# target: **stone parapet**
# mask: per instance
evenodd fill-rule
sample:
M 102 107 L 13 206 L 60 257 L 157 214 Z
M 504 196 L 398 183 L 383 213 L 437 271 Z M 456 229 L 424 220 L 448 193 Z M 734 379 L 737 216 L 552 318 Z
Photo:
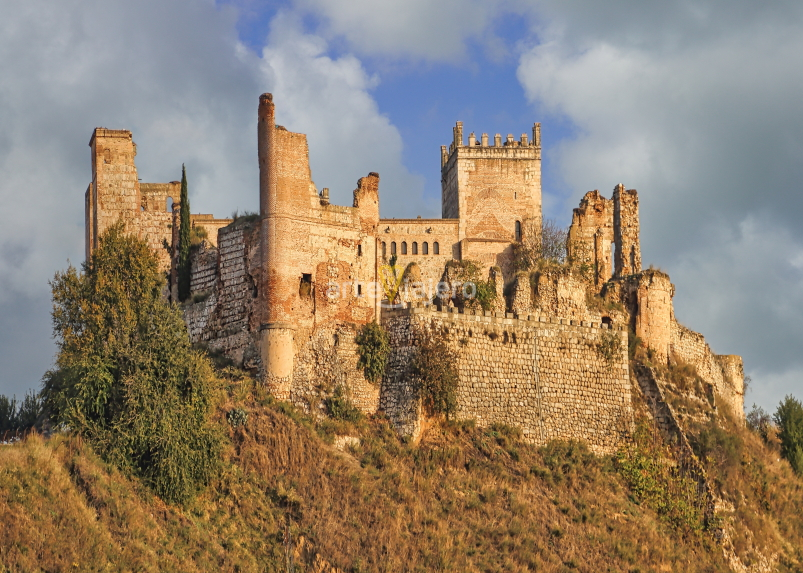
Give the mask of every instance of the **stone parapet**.
M 426 416 L 422 411 L 416 383 L 409 374 L 408 365 L 416 350 L 418 331 L 424 329 L 444 337 L 458 357 L 456 366 L 459 374 L 457 418 L 474 419 L 480 427 L 501 423 L 521 428 L 526 441 L 542 445 L 553 439 L 583 439 L 596 453 L 611 453 L 632 430 L 633 416 L 627 354 L 627 333 L 620 327 L 610 329 L 597 323 L 540 315 L 465 311 L 461 313 L 453 309 L 438 310 L 432 306 L 415 306 L 383 311 L 382 320 L 390 335 L 392 349 L 379 403 L 398 430 L 414 437 L 426 426 Z M 607 357 L 602 349 L 607 339 L 610 350 Z

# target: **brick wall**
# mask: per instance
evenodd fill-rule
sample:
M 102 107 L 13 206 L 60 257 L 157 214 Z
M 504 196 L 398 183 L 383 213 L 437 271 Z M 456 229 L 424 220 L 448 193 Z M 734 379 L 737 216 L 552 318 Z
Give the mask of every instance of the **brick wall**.
M 457 418 L 476 420 L 481 427 L 498 422 L 520 427 L 528 441 L 541 445 L 552 439 L 577 439 L 587 441 L 594 452 L 607 453 L 614 451 L 631 429 L 632 421 L 631 388 L 628 371 L 626 331 L 603 329 L 597 324 L 534 316 L 518 320 L 511 315 L 440 312 L 428 307 L 383 312 L 383 322 L 390 333 L 392 350 L 382 390 L 381 407 L 402 433 L 416 435 L 425 424 L 414 383 L 408 373 L 408 366 L 415 350 L 417 329 L 429 329 L 446 338 L 450 346 L 457 352 L 459 377 Z M 602 336 L 612 336 L 619 340 L 620 347 L 609 364 L 598 348 Z

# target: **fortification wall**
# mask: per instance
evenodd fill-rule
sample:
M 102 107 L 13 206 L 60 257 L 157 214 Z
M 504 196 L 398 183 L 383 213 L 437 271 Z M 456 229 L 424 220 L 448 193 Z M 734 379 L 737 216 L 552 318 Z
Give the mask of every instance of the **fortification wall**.
M 339 385 L 353 404 L 366 414 L 376 413 L 379 406 L 380 385 L 369 382 L 357 365 L 359 357 L 355 340 L 357 325 L 350 323 L 332 323 L 322 327 L 311 329 L 299 329 L 294 332 L 294 343 L 296 356 L 290 393 L 290 401 L 311 413 L 323 407 L 323 400 L 331 394 Z
M 611 453 L 631 429 L 633 416 L 625 331 L 602 328 L 596 324 L 533 315 L 518 320 L 511 314 L 441 312 L 428 307 L 383 312 L 383 322 L 390 334 L 392 350 L 382 388 L 381 407 L 401 432 L 416 436 L 426 424 L 415 382 L 409 374 L 409 365 L 417 343 L 417 333 L 424 329 L 444 338 L 456 353 L 459 376 L 457 418 L 474 419 L 481 426 L 502 423 L 520 427 L 529 443 L 543 444 L 553 439 L 574 439 L 587 441 L 594 452 Z M 617 341 L 619 347 L 607 360 L 599 346 L 606 337 Z
M 258 276 L 260 259 L 258 233 L 253 223 L 244 222 L 221 229 L 218 236 L 220 242 L 218 249 L 206 249 L 197 252 L 192 259 L 191 290 L 193 296 L 203 296 L 203 300 L 188 304 L 185 309 L 185 317 L 192 341 L 206 344 L 211 350 L 223 353 L 237 364 L 249 368 L 255 368 L 258 363 L 258 332 L 256 276 Z
M 670 351 L 674 359 L 693 366 L 702 379 L 713 385 L 714 390 L 721 400 L 730 408 L 737 419 L 744 419 L 744 375 L 741 357 L 733 355 L 718 355 L 714 354 L 702 335 L 689 329 L 673 320 L 671 324 L 671 338 Z

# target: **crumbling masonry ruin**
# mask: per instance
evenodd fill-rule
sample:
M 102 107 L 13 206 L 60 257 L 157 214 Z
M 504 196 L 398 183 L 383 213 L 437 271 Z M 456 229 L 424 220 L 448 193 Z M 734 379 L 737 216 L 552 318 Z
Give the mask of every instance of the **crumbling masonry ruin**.
M 336 386 L 343 387 L 354 404 L 367 413 L 384 412 L 402 433 L 416 437 L 428 423 L 409 364 L 422 333 L 429 331 L 445 338 L 458 355 L 458 418 L 474 419 L 482 426 L 500 422 L 520 427 L 528 441 L 541 444 L 554 438 L 586 440 L 596 452 L 611 452 L 631 430 L 633 422 L 632 394 L 641 390 L 628 369 L 628 330 L 643 341 L 657 363 L 680 361 L 694 366 L 702 379 L 737 416 L 743 416 L 743 375 L 741 357 L 714 355 L 702 336 L 678 324 L 671 307 L 674 288 L 665 272 L 642 268 L 639 236 L 638 194 L 618 184 L 609 200 L 596 191 L 587 193 L 573 214 L 568 243 L 568 265 L 547 264 L 517 273 L 516 246 L 541 239 L 541 147 L 539 123 L 519 138 L 470 134 L 466 145 L 461 121 L 454 128 L 452 144 L 441 147 L 442 219 L 380 219 L 378 173 L 359 178 L 351 206 L 331 205 L 327 187 L 319 190 L 312 181 L 306 136 L 276 125 L 273 97 L 265 93 L 258 101 L 258 156 L 260 172 L 260 214 L 231 220 L 192 214 L 192 226 L 205 228 L 207 238 L 192 250 L 191 298 L 182 304 L 191 339 L 255 372 L 275 396 L 315 412 Z M 93 179 L 86 193 L 86 253 L 89 257 L 103 231 L 118 220 L 152 246 L 169 280 L 169 296 L 176 298 L 179 205 L 179 183 L 140 184 L 135 164 L 136 147 L 130 131 L 96 128 L 91 140 Z M 362 324 L 379 320 L 391 335 L 391 355 L 381 384 L 371 384 L 357 367 L 356 333 Z M 486 311 L 460 297 L 454 271 L 470 261 L 494 287 L 497 297 Z M 390 270 L 398 269 L 405 286 L 393 300 L 383 300 L 380 285 Z M 439 282 L 453 289 L 445 298 L 432 297 Z

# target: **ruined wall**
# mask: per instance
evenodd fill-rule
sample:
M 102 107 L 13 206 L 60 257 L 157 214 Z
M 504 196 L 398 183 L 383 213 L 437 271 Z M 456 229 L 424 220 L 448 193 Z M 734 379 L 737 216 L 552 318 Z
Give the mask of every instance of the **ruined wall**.
M 206 344 L 211 350 L 223 353 L 237 364 L 254 370 L 258 364 L 257 338 L 259 330 L 257 302 L 257 279 L 259 275 L 260 247 L 255 222 L 242 221 L 220 230 L 219 235 L 219 247 L 200 250 L 192 257 L 191 296 L 199 302 L 190 302 L 185 308 L 185 317 L 192 342 Z
M 296 357 L 290 394 L 290 401 L 311 413 L 321 412 L 323 408 L 323 400 L 332 394 L 336 387 L 340 386 L 353 404 L 366 414 L 374 414 L 379 406 L 380 386 L 365 379 L 362 369 L 357 368 L 358 350 L 355 340 L 358 326 L 352 323 L 332 323 L 319 328 L 296 331 L 294 338 Z
M 447 154 L 446 148 L 442 148 L 442 217 L 460 219 L 459 239 L 471 238 L 497 239 L 509 242 L 516 239 L 516 222 L 521 226 L 531 220 L 541 224 L 541 165 L 540 124 L 534 124 L 532 141 L 524 133 L 517 142 L 510 134 L 504 143 L 498 133 L 491 146 L 485 133 L 478 142 L 472 132 L 469 137 L 468 146 L 463 143 L 462 122 L 458 122 L 454 130 L 454 138 Z
M 131 132 L 127 130 L 113 130 L 96 127 L 90 141 L 92 164 L 92 181 L 85 197 L 86 209 L 89 216 L 86 220 L 86 256 L 88 261 L 92 251 L 98 246 L 98 238 L 109 227 L 122 218 L 128 228 L 136 229 L 135 221 L 139 215 L 141 205 L 139 181 L 134 160 L 136 149 Z
M 579 265 L 585 265 L 589 267 L 596 286 L 600 286 L 612 276 L 613 268 L 611 259 L 612 245 L 614 238 L 613 222 L 614 218 L 614 208 L 613 201 L 605 198 L 595 189 L 587 193 L 581 201 L 579 207 L 573 210 L 572 221 L 569 231 L 568 252 L 570 258 Z
M 702 335 L 687 328 L 673 320 L 671 324 L 671 348 L 672 357 L 676 360 L 693 366 L 701 378 L 712 385 L 716 393 L 724 403 L 728 405 L 737 419 L 744 419 L 744 371 L 741 357 L 733 355 L 718 355 L 714 354 Z
M 93 179 L 85 196 L 85 239 L 87 260 L 97 245 L 99 236 L 110 226 L 120 220 L 124 221 L 127 231 L 145 240 L 156 255 L 161 269 L 166 272 L 170 269 L 172 241 L 172 212 L 167 201 L 168 197 L 178 200 L 180 193 L 180 183 L 140 183 L 135 163 L 136 148 L 130 131 L 95 128 L 91 141 Z
M 570 269 L 555 268 L 536 272 L 531 279 L 531 284 L 533 288 L 532 305 L 538 312 L 551 316 L 560 316 L 579 321 L 590 321 L 601 322 L 601 315 L 589 310 L 587 304 L 587 296 L 586 281 Z
M 625 331 L 602 329 L 600 325 L 552 318 L 529 316 L 527 320 L 504 315 L 440 312 L 431 307 L 396 310 L 383 312 L 383 323 L 390 332 L 392 350 L 382 388 L 381 407 L 401 431 L 414 435 L 425 425 L 415 386 L 407 370 L 416 344 L 416 329 L 426 328 L 445 338 L 458 355 L 458 419 L 475 419 L 480 427 L 499 422 L 522 428 L 526 440 L 541 445 L 553 439 L 578 439 L 588 442 L 592 450 L 599 453 L 612 453 L 630 431 L 633 418 Z M 619 350 L 612 355 L 610 364 L 597 347 L 604 335 L 619 340 Z
M 640 228 L 638 207 L 639 203 L 637 191 L 633 189 L 626 191 L 623 185 L 619 183 L 614 190 L 613 198 L 614 206 L 614 229 L 615 233 L 614 240 L 616 245 L 615 262 L 615 274 L 620 276 L 638 273 L 642 270 L 640 243 Z

